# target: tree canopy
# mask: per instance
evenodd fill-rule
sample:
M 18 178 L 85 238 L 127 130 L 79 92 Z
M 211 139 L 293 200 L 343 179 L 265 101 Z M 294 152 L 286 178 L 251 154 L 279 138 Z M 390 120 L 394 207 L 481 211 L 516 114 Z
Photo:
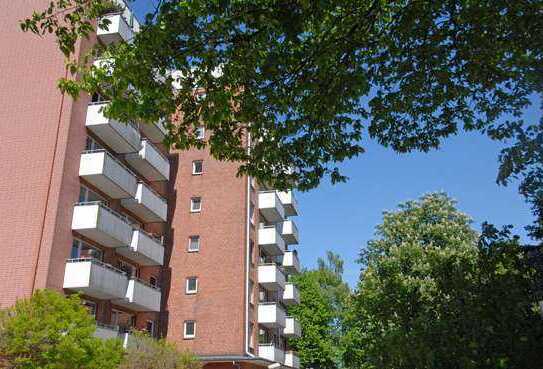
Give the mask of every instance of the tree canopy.
M 542 93 L 543 2 L 539 0 L 514 1 L 500 0 L 414 1 L 410 0 L 306 1 L 270 0 L 233 1 L 205 0 L 159 0 L 154 12 L 147 15 L 141 31 L 128 43 L 94 47 L 89 53 L 90 58 L 102 57 L 109 62 L 96 67 L 76 52 L 77 39 L 89 35 L 97 15 L 107 12 L 109 0 L 54 0 L 44 12 L 38 12 L 22 23 L 22 28 L 40 34 L 53 32 L 58 36 L 60 48 L 70 60 L 68 65 L 73 76 L 60 82 L 60 88 L 77 97 L 81 91 L 101 94 L 110 101 L 106 113 L 121 120 L 149 122 L 163 119 L 170 123 L 182 112 L 182 118 L 169 125 L 167 144 L 178 149 L 207 146 L 215 158 L 240 162 L 240 171 L 281 188 L 294 185 L 300 189 L 316 187 L 323 177 L 330 176 L 333 182 L 345 180 L 337 164 L 364 152 L 363 141 L 370 138 L 399 152 L 426 151 L 439 147 L 443 140 L 462 131 L 480 131 L 497 140 L 508 140 L 511 145 L 502 152 L 498 180 L 502 185 L 516 177 L 521 179 L 521 192 L 532 205 L 540 221 L 543 207 L 542 193 L 543 121 L 524 121 L 522 114 Z M 195 128 L 203 123 L 212 134 L 205 143 L 196 137 Z M 530 230 L 535 237 L 542 234 L 541 221 Z M 244 147 L 249 133 L 252 149 Z M 206 92 L 198 97 L 197 89 Z
M 334 369 L 342 367 L 341 363 L 342 357 L 343 314 L 350 296 L 350 289 L 342 279 L 343 269 L 343 260 L 335 253 L 328 251 L 325 259 L 318 258 L 318 269 L 305 269 L 298 275 L 294 276 L 294 282 L 300 292 L 301 304 L 288 307 L 288 313 L 298 319 L 302 328 L 302 338 L 291 338 L 288 344 L 298 352 L 302 368 L 329 369 Z
M 2 368 L 13 369 L 117 369 L 123 357 L 123 349 L 119 340 L 104 340 L 94 337 L 96 325 L 94 320 L 80 301 L 78 296 L 74 295 L 66 297 L 59 293 L 49 290 L 39 290 L 31 298 L 19 300 L 14 306 L 2 312 L 0 323 L 0 363 Z
M 382 224 L 377 227 L 376 237 L 361 254 L 362 274 L 346 324 L 351 328 L 346 340 L 348 347 L 344 356 L 347 367 L 390 369 L 489 368 L 530 368 L 540 361 L 540 353 L 543 348 L 543 323 L 534 293 L 534 281 L 536 273 L 528 259 L 527 253 L 507 229 L 500 231 L 486 224 L 482 236 L 472 230 L 469 217 L 456 209 L 454 202 L 443 194 L 429 194 L 418 200 L 401 204 L 398 211 L 386 212 Z

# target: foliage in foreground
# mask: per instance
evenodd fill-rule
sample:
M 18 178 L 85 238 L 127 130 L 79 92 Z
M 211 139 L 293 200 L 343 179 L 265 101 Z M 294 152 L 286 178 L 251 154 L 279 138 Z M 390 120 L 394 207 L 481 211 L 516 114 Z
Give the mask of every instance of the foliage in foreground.
M 543 322 L 536 306 L 533 286 L 536 275 L 517 239 L 511 236 L 507 229 L 500 231 L 487 225 L 481 238 L 471 229 L 469 217 L 455 209 L 455 203 L 443 194 L 430 194 L 418 200 L 402 204 L 398 211 L 385 213 L 383 223 L 377 227 L 376 239 L 370 241 L 360 260 L 363 266 L 363 272 L 346 323 L 351 329 L 346 338 L 349 347 L 344 356 L 346 367 L 385 369 L 436 369 L 443 368 L 474 369 L 493 368 L 528 369 L 540 365 L 543 346 Z
M 78 296 L 74 295 L 66 297 L 60 293 L 49 290 L 41 290 L 36 292 L 32 298 L 20 300 L 11 308 L 2 312 L 0 324 L 0 355 L 2 368 L 11 369 L 117 369 L 123 356 L 121 344 L 118 340 L 102 340 L 94 337 L 95 323 L 85 307 L 81 304 Z
M 201 365 L 194 354 L 187 351 L 179 351 L 174 344 L 163 339 L 157 340 L 142 333 L 135 332 L 130 344 L 127 349 L 126 355 L 119 369 L 200 369 Z
M 289 339 L 289 344 L 298 353 L 302 367 L 307 368 L 334 369 L 340 367 L 342 351 L 341 343 L 343 311 L 350 293 L 348 286 L 342 281 L 343 262 L 338 255 L 328 251 L 326 259 L 318 259 L 319 268 L 312 270 L 306 269 L 292 279 L 300 292 L 301 304 L 289 307 L 288 312 L 298 320 L 302 328 L 302 338 Z
M 541 67 L 543 60 L 543 1 L 390 0 L 322 1 L 261 0 L 255 1 L 161 0 L 154 11 L 147 15 L 145 25 L 130 43 L 95 47 L 89 56 L 106 58 L 105 68 L 93 66 L 86 59 L 76 60 L 76 41 L 92 32 L 94 18 L 108 9 L 103 0 L 54 0 L 47 9 L 22 22 L 23 29 L 39 34 L 56 33 L 61 51 L 70 59 L 68 66 L 75 78 L 62 80 L 59 87 L 76 97 L 82 91 L 101 94 L 111 101 L 105 113 L 122 121 L 170 121 L 178 110 L 183 111 L 183 120 L 169 125 L 168 145 L 178 149 L 208 146 L 215 158 L 241 162 L 240 173 L 248 173 L 280 189 L 294 185 L 302 190 L 316 187 L 324 176 L 330 176 L 333 182 L 345 180 L 336 163 L 364 152 L 361 142 L 365 135 L 399 152 L 426 151 L 439 147 L 444 139 L 461 131 L 479 131 L 496 140 L 508 140 L 512 145 L 502 151 L 498 182 L 504 184 L 516 177 L 521 179 L 521 193 L 530 203 L 538 220 L 529 231 L 538 238 L 543 234 L 543 123 L 541 116 L 525 121 L 521 116 L 543 90 Z M 194 129 L 202 123 L 212 132 L 207 144 L 197 139 Z M 252 135 L 252 150 L 247 151 L 243 145 L 245 129 Z M 195 96 L 195 87 L 205 88 L 206 94 L 202 99 Z

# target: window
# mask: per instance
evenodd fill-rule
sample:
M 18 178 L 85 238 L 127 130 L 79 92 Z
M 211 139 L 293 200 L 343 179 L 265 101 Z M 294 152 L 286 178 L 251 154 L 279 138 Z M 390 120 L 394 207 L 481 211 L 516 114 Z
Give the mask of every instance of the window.
M 249 326 L 249 348 L 254 351 L 254 331 L 254 324 L 252 321 Z
M 80 189 L 79 202 L 87 202 L 104 201 L 104 198 L 88 188 L 84 186 L 81 186 Z
M 200 212 L 201 210 L 202 205 L 202 201 L 200 197 L 195 197 L 191 198 L 191 212 Z
M 150 285 L 153 287 L 158 287 L 158 282 L 156 277 L 155 276 L 151 276 L 149 280 Z
M 195 338 L 196 334 L 196 322 L 194 321 L 185 321 L 184 324 L 184 338 L 186 339 L 190 339 Z
M 200 247 L 200 237 L 196 235 L 195 236 L 191 236 L 189 237 L 188 252 L 198 252 Z
M 192 174 L 195 175 L 201 175 L 203 172 L 203 161 L 201 160 L 196 160 L 198 161 L 193 161 L 192 166 Z
M 83 304 L 88 311 L 90 315 L 92 315 L 95 320 L 96 318 L 96 314 L 97 308 L 96 303 L 91 301 L 85 300 L 83 300 Z
M 74 239 L 72 244 L 71 257 L 73 259 L 78 259 L 82 258 L 87 259 L 96 259 L 102 261 L 103 259 L 103 252 L 99 249 L 88 244 L 78 239 Z
M 199 126 L 195 131 L 196 137 L 197 139 L 202 140 L 205 138 L 205 127 L 203 126 Z
M 152 320 L 148 320 L 146 323 L 146 330 L 149 334 L 151 337 L 155 337 L 155 322 Z
M 251 225 L 255 225 L 255 206 L 251 201 L 249 209 L 249 217 Z
M 103 96 L 98 93 L 94 93 L 91 98 L 91 102 L 96 104 L 101 103 L 107 101 Z
M 101 150 L 104 148 L 99 144 L 92 138 L 88 136 L 87 135 L 85 150 L 90 151 Z
M 249 242 L 249 256 L 250 264 L 254 266 L 255 262 L 254 257 L 254 249 L 255 249 L 254 245 L 254 241 L 251 239 Z
M 119 259 L 118 264 L 118 268 L 126 273 L 130 277 L 134 277 L 138 278 L 139 276 L 139 271 L 137 267 L 129 263 Z
M 254 283 L 253 281 L 249 281 L 249 301 L 251 305 L 254 305 L 255 303 L 255 294 Z
M 198 278 L 196 277 L 190 277 L 186 279 L 186 294 L 196 294 L 198 289 Z

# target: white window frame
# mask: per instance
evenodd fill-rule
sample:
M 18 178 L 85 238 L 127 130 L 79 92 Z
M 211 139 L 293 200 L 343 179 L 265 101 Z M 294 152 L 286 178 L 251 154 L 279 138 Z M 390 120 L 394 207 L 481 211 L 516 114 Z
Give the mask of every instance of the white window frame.
M 201 212 L 202 206 L 202 197 L 196 196 L 192 197 L 191 198 L 190 209 L 191 213 L 197 213 Z M 199 208 L 195 208 L 196 200 L 198 200 L 199 204 Z
M 156 326 L 155 325 L 155 321 L 153 320 L 147 320 L 146 328 L 147 332 L 153 337 L 155 337 L 155 330 Z M 150 323 L 151 323 L 151 330 L 150 332 L 147 328 L 148 328 L 147 324 Z
M 183 333 L 184 339 L 194 339 L 196 336 L 196 321 L 194 320 L 185 320 L 183 324 Z M 188 334 L 187 331 L 187 325 L 188 323 L 192 323 L 193 325 L 193 332 L 192 334 Z
M 205 125 L 204 127 L 203 125 L 196 128 L 196 137 L 198 140 L 202 140 L 205 139 Z
M 187 295 L 196 294 L 198 291 L 198 277 L 194 276 L 192 276 L 186 278 L 186 286 L 185 291 Z M 196 289 L 189 289 L 190 283 L 193 279 L 194 280 L 196 285 L 195 288 Z
M 189 235 L 188 242 L 187 251 L 190 252 L 199 252 L 200 248 L 200 241 L 201 239 L 199 235 L 191 235 L 190 237 Z M 195 249 L 193 249 L 191 248 L 193 239 L 197 241 L 196 246 L 197 244 L 197 248 Z
M 192 175 L 202 175 L 203 173 L 203 160 L 194 160 L 192 163 Z M 199 162 L 200 166 L 200 171 L 195 170 L 197 169 L 196 166 Z

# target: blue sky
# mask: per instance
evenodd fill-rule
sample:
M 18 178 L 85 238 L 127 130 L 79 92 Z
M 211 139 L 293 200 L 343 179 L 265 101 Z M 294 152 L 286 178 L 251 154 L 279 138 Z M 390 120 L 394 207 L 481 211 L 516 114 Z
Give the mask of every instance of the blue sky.
M 359 267 L 355 262 L 362 247 L 373 237 L 375 226 L 381 222 L 383 210 L 394 210 L 400 202 L 417 198 L 427 192 L 444 191 L 457 200 L 459 208 L 472 217 L 476 228 L 485 220 L 497 225 L 515 224 L 517 233 L 524 235 L 523 226 L 533 221 L 529 208 L 518 194 L 515 182 L 507 187 L 498 186 L 495 182 L 498 166 L 497 157 L 502 146 L 477 133 L 459 135 L 448 140 L 441 149 L 427 154 L 419 153 L 401 155 L 368 141 L 364 142 L 366 153 L 342 165 L 343 171 L 350 179 L 347 183 L 331 186 L 328 181 L 309 193 L 297 193 L 301 214 L 296 220 L 300 232 L 301 242 L 298 248 L 302 264 L 307 267 L 314 266 L 318 257 L 330 250 L 340 254 L 345 259 L 345 279 L 354 287 L 359 275 Z M 146 11 L 150 11 L 153 1 L 138 0 L 132 5 L 141 20 Z M 540 114 L 534 107 L 528 114 L 533 117 Z

